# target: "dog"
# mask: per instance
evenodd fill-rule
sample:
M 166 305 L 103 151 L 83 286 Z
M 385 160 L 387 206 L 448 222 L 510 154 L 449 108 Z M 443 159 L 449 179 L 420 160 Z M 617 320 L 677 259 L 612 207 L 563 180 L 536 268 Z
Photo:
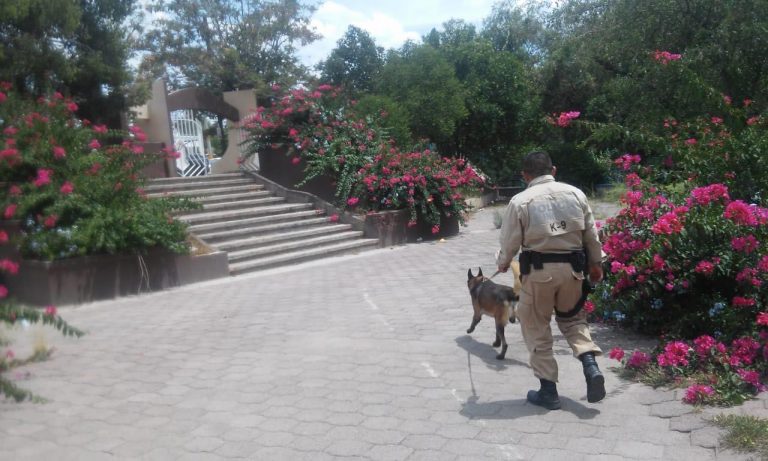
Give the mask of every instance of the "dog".
M 467 283 L 473 306 L 473 315 L 470 327 L 466 332 L 471 335 L 484 314 L 493 317 L 495 321 L 496 337 L 492 347 L 503 347 L 495 359 L 503 360 L 508 347 L 504 332 L 507 323 L 516 323 L 515 311 L 517 302 L 519 298 L 519 282 L 515 279 L 515 287 L 498 284 L 483 276 L 482 269 L 479 269 L 478 275 L 473 275 L 471 267 L 468 271 L 468 279 Z M 512 264 L 513 274 L 519 274 L 519 264 L 514 260 Z M 513 267 L 517 264 L 517 268 Z

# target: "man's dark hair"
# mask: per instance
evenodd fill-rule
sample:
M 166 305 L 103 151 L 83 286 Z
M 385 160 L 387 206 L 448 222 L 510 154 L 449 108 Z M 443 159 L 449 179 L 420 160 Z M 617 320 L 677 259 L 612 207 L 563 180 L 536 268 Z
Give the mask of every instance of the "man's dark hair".
M 522 168 L 523 172 L 534 178 L 539 176 L 552 174 L 553 165 L 550 157 L 546 152 L 540 151 L 534 151 L 527 154 L 522 161 Z

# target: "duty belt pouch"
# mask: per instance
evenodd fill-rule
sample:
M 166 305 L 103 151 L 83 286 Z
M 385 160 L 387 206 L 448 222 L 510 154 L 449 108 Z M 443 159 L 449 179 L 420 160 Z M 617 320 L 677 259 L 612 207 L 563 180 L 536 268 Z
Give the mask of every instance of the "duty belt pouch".
M 584 250 L 580 251 L 576 251 L 571 253 L 570 258 L 570 262 L 572 266 L 574 272 L 584 272 L 586 268 L 586 254 Z
M 519 257 L 520 271 L 521 276 L 530 274 L 531 268 L 531 255 L 529 251 L 521 252 Z

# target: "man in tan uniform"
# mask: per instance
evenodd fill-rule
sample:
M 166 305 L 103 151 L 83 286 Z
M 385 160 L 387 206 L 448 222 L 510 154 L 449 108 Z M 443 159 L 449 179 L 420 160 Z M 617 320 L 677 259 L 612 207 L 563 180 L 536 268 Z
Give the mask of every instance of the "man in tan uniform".
M 604 379 L 594 357 L 603 353 L 591 338 L 583 307 L 582 286 L 587 269 L 592 283 L 599 282 L 603 276 L 601 264 L 601 247 L 590 206 L 584 193 L 575 187 L 554 181 L 556 170 L 546 152 L 530 152 L 523 160 L 523 177 L 528 185 L 526 189 L 512 198 L 506 210 L 501 233 L 497 264 L 500 272 L 506 272 L 514 256 L 522 249 L 520 257 L 522 290 L 517 312 L 528 351 L 530 364 L 541 385 L 538 391 L 528 391 L 527 400 L 536 405 L 552 410 L 561 408 L 557 391 L 558 367 L 552 351 L 553 339 L 550 323 L 553 312 L 558 326 L 574 353 L 582 362 L 587 385 L 587 398 L 590 403 L 602 400 L 605 395 Z

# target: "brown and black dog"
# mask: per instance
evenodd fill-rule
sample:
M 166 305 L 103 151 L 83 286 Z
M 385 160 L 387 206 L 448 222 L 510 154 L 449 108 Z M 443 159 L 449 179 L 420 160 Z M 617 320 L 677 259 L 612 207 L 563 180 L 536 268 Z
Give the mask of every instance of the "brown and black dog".
M 507 322 L 515 323 L 515 308 L 519 295 L 513 287 L 494 283 L 488 278 L 483 276 L 481 268 L 477 276 L 473 275 L 472 270 L 469 268 L 467 283 L 471 297 L 474 311 L 471 325 L 467 332 L 472 333 L 484 314 L 495 318 L 496 336 L 493 347 L 502 346 L 501 352 L 495 357 L 499 360 L 503 360 L 508 347 L 504 332 Z M 517 262 L 513 261 L 513 272 L 516 277 L 519 272 L 514 266 Z M 520 286 L 515 279 L 515 287 Z

